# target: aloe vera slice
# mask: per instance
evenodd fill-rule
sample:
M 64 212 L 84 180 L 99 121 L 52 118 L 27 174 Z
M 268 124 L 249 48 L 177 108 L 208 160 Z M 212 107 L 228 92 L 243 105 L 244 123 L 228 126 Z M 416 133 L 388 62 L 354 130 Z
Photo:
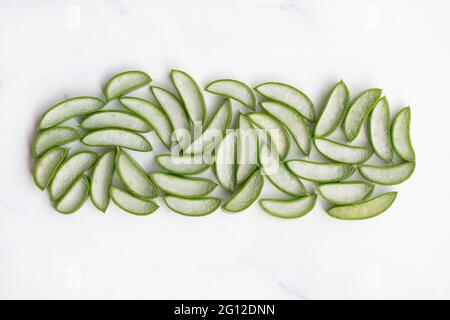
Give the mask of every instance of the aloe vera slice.
M 351 146 L 340 143 L 326 139 L 318 138 L 315 140 L 315 144 L 318 151 L 325 157 L 333 161 L 350 164 L 358 164 L 366 162 L 372 155 L 372 152 L 370 148 L 358 146 Z
M 36 185 L 42 190 L 46 189 L 51 181 L 56 171 L 67 155 L 68 149 L 64 148 L 59 148 L 57 147 L 49 150 L 45 153 L 37 160 L 33 170 L 33 178 Z
M 208 125 L 201 135 L 194 140 L 191 144 L 184 149 L 185 154 L 196 154 L 205 152 L 213 149 L 216 145 L 220 143 L 222 136 L 231 123 L 232 115 L 232 111 L 231 104 L 229 99 L 227 99 L 216 112 L 211 119 L 210 123 Z
M 364 91 L 354 98 L 350 104 L 349 108 L 343 122 L 344 133 L 348 141 L 353 141 L 358 135 L 360 131 L 365 120 L 374 106 L 376 102 L 381 95 L 381 89 L 369 89 Z
M 87 151 L 82 151 L 72 155 L 64 161 L 58 169 L 51 182 L 49 188 L 51 198 L 55 201 L 60 199 L 66 192 L 74 182 L 78 178 L 92 166 L 93 166 L 97 158 L 97 154 L 93 152 Z
M 397 192 L 387 192 L 373 199 L 357 204 L 345 206 L 339 206 L 333 207 L 328 210 L 329 215 L 336 218 L 346 220 L 365 219 L 374 217 L 386 211 L 392 204 L 397 196 Z
M 145 216 L 150 214 L 156 211 L 160 207 L 156 203 L 150 200 L 138 198 L 131 194 L 121 188 L 115 186 L 111 186 L 110 191 L 110 196 L 114 203 L 120 208 L 129 213 L 140 216 Z
M 217 148 L 215 156 L 215 160 L 214 167 L 216 176 L 218 180 L 222 187 L 228 191 L 233 191 L 235 184 L 235 167 L 236 145 L 236 136 L 235 131 L 229 129 L 229 131 L 224 138 L 220 143 Z
M 374 185 L 370 183 L 364 182 L 353 181 L 349 182 L 345 182 L 324 184 L 317 187 L 318 191 L 323 198 L 329 202 L 338 205 L 348 205 L 357 203 L 366 199 L 371 195 L 374 189 Z
M 283 103 L 292 107 L 299 111 L 301 115 L 305 118 L 310 121 L 315 121 L 315 112 L 313 104 L 306 94 L 294 87 L 287 84 L 274 82 L 268 82 L 258 85 L 255 89 L 256 91 L 268 99 L 277 101 Z
M 124 97 L 119 99 L 120 102 L 123 106 L 137 114 L 145 120 L 153 127 L 161 141 L 169 148 L 171 147 L 171 141 L 172 127 L 170 122 L 166 114 L 157 107 L 148 101 L 143 99 L 132 97 Z
M 174 130 L 175 139 L 178 143 L 182 149 L 190 144 L 190 126 L 188 117 L 185 110 L 183 106 L 177 98 L 171 93 L 163 88 L 152 86 L 151 89 L 154 96 L 168 117 Z
M 374 108 L 370 114 L 368 122 L 369 136 L 369 141 L 372 148 L 378 157 L 387 162 L 392 162 L 393 158 L 393 151 L 391 146 L 390 131 L 390 111 L 389 104 L 386 97 L 381 97 L 375 104 Z
M 46 129 L 60 124 L 75 117 L 86 115 L 97 111 L 103 108 L 105 104 L 104 100 L 94 97 L 83 96 L 81 97 L 76 97 L 65 100 L 56 104 L 46 111 L 39 123 L 39 129 Z
M 80 123 L 80 127 L 91 130 L 92 129 L 115 128 L 120 128 L 140 132 L 148 132 L 152 130 L 152 128 L 149 123 L 131 113 L 117 110 L 112 111 L 103 111 L 97 112 L 87 117 Z
M 412 145 L 410 137 L 410 124 L 411 112 L 409 107 L 405 107 L 399 112 L 394 119 L 392 127 L 392 144 L 396 152 L 403 160 L 408 161 L 415 161 L 415 154 Z
M 81 139 L 82 143 L 89 146 L 104 147 L 114 147 L 116 146 L 132 150 L 146 152 L 151 151 L 152 147 L 149 141 L 141 135 L 137 133 L 123 129 L 112 129 L 106 128 L 90 132 Z
M 399 184 L 407 180 L 411 176 L 414 171 L 415 167 L 415 162 L 406 162 L 398 165 L 385 166 L 363 165 L 358 168 L 361 175 L 366 179 L 373 182 L 384 185 L 394 185 Z
M 171 70 L 171 76 L 173 83 L 179 94 L 184 104 L 189 117 L 194 124 L 204 124 L 206 115 L 206 110 L 204 98 L 202 93 L 199 87 L 192 77 L 186 73 L 182 71 L 178 70 Z
M 246 116 L 239 113 L 238 124 L 236 151 L 236 184 L 240 184 L 246 180 L 254 171 L 257 167 L 258 161 L 258 136 L 256 131 Z
M 350 96 L 348 89 L 345 83 L 341 79 L 331 90 L 327 98 L 320 115 L 316 123 L 314 130 L 314 137 L 325 137 L 333 133 L 336 129 L 341 123 L 345 115 L 345 112 L 349 102 Z
M 303 216 L 310 212 L 314 207 L 316 203 L 316 195 L 308 195 L 295 199 L 289 200 L 267 199 L 261 199 L 259 202 L 264 211 L 265 211 L 271 215 L 282 218 L 298 218 Z
M 255 109 L 256 105 L 256 98 L 252 90 L 249 86 L 242 82 L 237 80 L 229 79 L 221 79 L 212 82 L 207 86 L 205 90 L 211 93 L 231 98 L 241 103 L 247 107 L 251 109 Z
M 53 127 L 40 132 L 35 139 L 32 146 L 32 153 L 34 158 L 37 158 L 48 150 L 54 147 L 60 146 L 74 141 L 79 139 L 80 135 L 78 131 L 72 128 L 68 127 L 61 126 L 59 127 Z
M 168 196 L 163 197 L 163 198 L 167 206 L 173 211 L 182 215 L 194 217 L 204 216 L 209 214 L 215 211 L 219 207 L 221 200 L 220 198 L 211 197 L 194 199 L 184 198 L 182 197 Z
M 89 193 L 89 183 L 88 179 L 84 174 L 77 179 L 57 203 L 56 202 L 55 209 L 59 212 L 65 214 L 69 214 L 74 212 L 78 210 L 84 204 L 88 197 Z
M 202 172 L 211 166 L 205 162 L 202 154 L 194 155 L 184 155 L 180 156 L 169 154 L 162 154 L 155 157 L 160 166 L 171 173 L 181 175 L 189 175 L 196 174 Z
M 150 76 L 144 72 L 140 71 L 127 71 L 115 75 L 109 80 L 104 89 L 104 94 L 107 100 L 111 100 L 124 95 L 132 91 L 136 90 L 149 84 L 152 80 Z
M 293 137 L 301 151 L 306 155 L 309 155 L 311 148 L 311 138 L 309 126 L 297 110 L 287 105 L 282 104 L 277 102 L 266 101 L 261 103 L 262 108 L 267 112 L 280 121 L 286 127 Z
M 155 172 L 150 174 L 153 181 L 158 187 L 160 189 L 166 193 L 177 196 L 184 197 L 199 197 L 204 196 L 208 194 L 214 190 L 217 185 L 212 181 L 208 179 L 200 178 L 196 178 L 180 177 L 178 176 L 160 172 Z
M 112 150 L 107 152 L 100 156 L 95 165 L 93 171 L 91 179 L 90 196 L 93 203 L 95 207 L 99 209 L 100 211 L 105 212 L 109 204 L 110 197 L 109 194 L 109 190 L 111 186 L 114 172 L 114 166 L 116 154 L 116 150 Z
M 333 163 L 322 163 L 303 160 L 291 160 L 286 163 L 287 166 L 293 173 L 301 178 L 312 181 L 321 183 L 326 182 L 333 182 L 343 180 L 347 178 L 353 174 L 356 169 L 352 166 L 347 164 Z
M 290 147 L 290 140 L 289 135 L 286 130 L 282 123 L 276 119 L 271 115 L 261 112 L 253 112 L 246 115 L 256 126 L 264 130 L 268 135 L 280 158 L 280 159 L 284 159 L 287 155 L 289 151 Z
M 154 185 L 148 176 L 139 164 L 129 155 L 125 151 L 118 149 L 115 161 L 115 167 L 118 174 L 122 182 L 132 194 L 139 197 L 148 199 L 155 198 L 158 194 L 158 193 Z
M 259 161 L 262 167 L 262 171 L 277 188 L 282 191 L 290 195 L 295 196 L 300 196 L 306 194 L 307 192 L 305 187 L 298 177 L 293 174 L 286 166 L 285 163 L 281 162 L 275 148 L 270 148 L 264 143 L 260 143 L 259 152 Z
M 223 209 L 229 212 L 238 212 L 243 210 L 247 208 L 255 202 L 260 194 L 262 190 L 264 183 L 264 179 L 258 168 L 245 182 L 235 194 L 224 204 Z

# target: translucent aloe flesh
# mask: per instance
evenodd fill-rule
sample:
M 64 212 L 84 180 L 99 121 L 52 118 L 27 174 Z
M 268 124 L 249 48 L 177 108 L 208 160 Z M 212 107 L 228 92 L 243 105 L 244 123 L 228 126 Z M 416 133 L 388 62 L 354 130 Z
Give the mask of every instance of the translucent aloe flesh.
M 313 195 L 308 195 L 295 199 L 290 200 L 268 199 L 261 199 L 259 202 L 264 211 L 274 216 L 287 219 L 292 218 L 298 218 L 303 216 L 310 212 L 314 208 L 316 201 L 317 196 Z
M 256 201 L 262 190 L 264 183 L 264 179 L 259 170 L 255 170 L 254 172 L 233 196 L 224 204 L 223 209 L 230 212 L 238 212 L 243 210 L 247 208 Z

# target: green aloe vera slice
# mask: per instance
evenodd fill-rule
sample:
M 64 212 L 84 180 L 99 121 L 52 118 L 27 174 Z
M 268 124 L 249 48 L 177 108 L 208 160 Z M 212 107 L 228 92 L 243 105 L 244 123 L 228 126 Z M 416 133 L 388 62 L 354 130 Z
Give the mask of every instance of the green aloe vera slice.
M 104 89 L 104 94 L 107 100 L 111 100 L 117 98 L 126 94 L 132 91 L 136 90 L 149 84 L 152 80 L 150 76 L 144 72 L 140 71 L 127 71 L 115 75 L 108 81 Z
M 226 99 L 223 103 L 212 117 L 210 122 L 202 134 L 198 137 L 188 146 L 183 150 L 187 154 L 196 154 L 206 152 L 211 150 L 219 144 L 223 135 L 225 131 L 229 126 L 231 122 L 232 116 L 232 111 L 230 99 Z
M 205 162 L 204 156 L 202 154 L 194 155 L 183 155 L 181 156 L 169 154 L 162 154 L 155 157 L 160 166 L 171 173 L 181 175 L 188 175 L 197 174 L 205 170 L 210 167 L 210 164 Z
M 160 207 L 156 203 L 150 200 L 144 199 L 139 198 L 116 186 L 111 186 L 110 191 L 110 196 L 113 202 L 120 208 L 129 213 L 140 216 L 145 216 L 150 214 L 156 211 Z
M 383 160 L 388 162 L 392 162 L 393 158 L 393 151 L 391 146 L 390 129 L 390 109 L 389 104 L 386 97 L 381 97 L 376 103 L 370 114 L 368 122 L 369 137 L 369 141 L 372 148 L 378 157 Z
M 40 156 L 48 150 L 54 147 L 60 146 L 77 140 L 81 137 L 78 131 L 72 128 L 68 127 L 61 126 L 59 127 L 53 127 L 40 132 L 35 139 L 32 146 L 32 152 L 34 159 Z
M 269 214 L 277 217 L 290 219 L 293 218 L 298 218 L 303 216 L 310 212 L 314 207 L 316 203 L 316 195 L 308 195 L 295 199 L 289 200 L 267 199 L 261 199 L 259 202 L 261 207 Z
M 104 128 L 106 129 L 101 129 L 90 132 L 82 138 L 81 142 L 86 145 L 90 146 L 101 147 L 120 147 L 136 151 L 147 152 L 152 150 L 152 147 L 150 143 L 146 138 L 139 134 L 128 130 L 122 129 L 114 129 Z
M 171 70 L 171 76 L 173 83 L 179 94 L 184 104 L 189 117 L 194 124 L 204 124 L 206 117 L 206 110 L 204 98 L 202 93 L 199 87 L 192 77 L 186 73 L 182 71 L 178 70 Z
M 258 136 L 256 131 L 253 126 L 248 119 L 244 114 L 239 114 L 236 147 L 236 184 L 240 184 L 246 180 L 254 171 L 257 167 L 258 163 Z
M 412 145 L 410 135 L 410 124 L 411 112 L 409 107 L 405 107 L 398 113 L 394 119 L 392 127 L 392 144 L 396 152 L 403 160 L 408 161 L 415 161 L 415 154 Z
M 55 208 L 58 212 L 65 214 L 69 214 L 73 213 L 79 209 L 84 204 L 88 197 L 89 193 L 89 183 L 88 178 L 84 175 L 82 175 L 74 182 L 60 200 L 57 201 Z
M 93 152 L 87 151 L 82 151 L 72 155 L 64 161 L 58 169 L 51 182 L 49 188 L 51 199 L 55 201 L 60 199 L 66 192 L 78 177 L 79 177 L 91 167 L 93 166 L 97 158 L 97 154 Z
M 407 180 L 411 176 L 414 171 L 415 167 L 415 162 L 406 162 L 398 165 L 385 166 L 363 165 L 358 168 L 361 175 L 366 179 L 373 182 L 384 185 L 394 185 L 399 184 Z
M 339 206 L 333 207 L 328 210 L 329 215 L 339 219 L 350 220 L 365 219 L 374 217 L 386 211 L 392 204 L 397 196 L 397 192 L 387 192 L 373 199 L 357 204 L 345 206 Z
M 215 156 L 215 160 L 214 167 L 216 176 L 218 180 L 222 187 L 228 191 L 233 191 L 236 182 L 235 177 L 235 167 L 236 145 L 236 135 L 234 130 L 229 130 L 225 137 L 220 143 L 217 148 Z
M 260 142 L 259 147 L 259 161 L 261 165 L 262 171 L 277 188 L 283 192 L 290 195 L 294 196 L 298 196 L 305 195 L 307 192 L 305 187 L 299 178 L 290 171 L 282 161 L 281 162 L 275 148 L 270 148 L 264 143 Z
M 158 196 L 158 193 L 154 185 L 148 176 L 139 164 L 129 155 L 125 151 L 118 149 L 116 154 L 115 165 L 116 170 L 122 182 L 127 188 L 131 193 L 138 197 L 148 199 L 154 198 Z
M 341 123 L 345 115 L 346 109 L 349 103 L 350 95 L 347 87 L 345 83 L 341 80 L 331 90 L 322 109 L 320 116 L 316 123 L 314 130 L 314 136 L 319 138 L 320 137 L 325 137 L 333 133 Z
M 109 194 L 109 190 L 111 186 L 114 172 L 114 166 L 116 154 L 116 150 L 112 150 L 107 152 L 100 156 L 95 165 L 93 171 L 91 179 L 90 196 L 93 203 L 96 208 L 103 212 L 105 212 L 108 207 L 110 198 Z
M 86 96 L 81 96 L 67 99 L 54 105 L 50 109 L 45 112 L 39 123 L 39 129 L 46 129 L 58 125 L 75 117 L 86 115 L 94 112 L 98 111 L 104 107 L 105 102 L 99 98 Z
M 299 111 L 302 116 L 306 119 L 310 121 L 315 121 L 315 113 L 314 106 L 312 102 L 306 94 L 290 85 L 282 83 L 272 82 L 268 82 L 258 85 L 255 89 L 256 91 L 268 99 L 277 101 L 283 103 L 292 107 Z
M 242 82 L 237 80 L 229 79 L 221 79 L 212 82 L 207 86 L 205 90 L 211 93 L 231 98 L 241 103 L 245 106 L 251 109 L 255 109 L 256 105 L 256 98 L 252 90 L 249 86 Z
M 230 212 L 239 212 L 244 210 L 254 203 L 257 199 L 261 192 L 264 184 L 264 179 L 258 168 L 245 182 L 240 188 L 223 206 L 223 210 Z
M 316 138 L 315 141 L 315 145 L 320 154 L 329 159 L 333 161 L 349 164 L 358 164 L 366 162 L 372 155 L 372 152 L 370 148 L 359 146 L 352 146 L 332 141 L 328 139 Z
M 361 129 L 364 122 L 378 99 L 381 95 L 381 89 L 369 89 L 364 91 L 354 98 L 350 104 L 346 115 L 344 119 L 343 124 L 344 133 L 348 141 L 353 141 L 358 135 Z
M 291 160 L 286 162 L 286 164 L 290 171 L 301 178 L 312 181 L 321 183 L 326 182 L 333 182 L 343 180 L 349 177 L 354 173 L 355 169 L 353 166 L 347 164 L 333 163 L 322 163 L 303 160 Z
M 102 111 L 94 113 L 85 118 L 80 124 L 80 127 L 90 130 L 94 129 L 113 128 L 117 128 L 126 129 L 131 131 L 144 132 L 150 132 L 152 128 L 149 123 L 148 123 L 139 117 L 131 113 L 118 110 L 111 111 Z
M 176 140 L 182 149 L 190 144 L 190 126 L 188 117 L 185 110 L 183 106 L 177 98 L 171 93 L 163 88 L 152 86 L 151 89 L 154 96 L 168 117 L 174 130 L 174 135 Z
M 124 97 L 119 99 L 120 103 L 126 108 L 132 111 L 137 114 L 149 123 L 153 127 L 161 141 L 169 148 L 171 147 L 171 135 L 173 130 L 170 121 L 165 113 L 159 108 L 148 101 L 143 99 L 132 97 Z
M 311 138 L 310 131 L 309 127 L 307 123 L 296 109 L 287 105 L 276 102 L 266 101 L 261 103 L 262 108 L 267 112 L 280 121 L 288 130 L 291 134 L 299 148 L 305 155 L 309 155 L 311 148 Z
M 331 203 L 338 205 L 348 205 L 357 203 L 362 201 L 368 198 L 372 193 L 374 189 L 374 185 L 370 183 L 365 182 L 353 181 L 348 182 L 330 183 L 318 186 L 317 190 L 324 199 Z
M 206 195 L 213 191 L 217 185 L 212 181 L 208 179 L 200 178 L 194 178 L 182 177 L 165 173 L 159 172 L 155 172 L 150 174 L 153 181 L 158 187 L 160 189 L 166 193 L 177 196 L 184 197 L 201 197 Z
M 284 159 L 287 155 L 289 151 L 290 147 L 290 138 L 288 133 L 282 123 L 276 119 L 271 115 L 261 112 L 253 112 L 246 115 L 250 120 L 254 124 L 258 127 L 264 130 L 270 138 L 271 142 L 276 149 L 280 159 Z
M 220 206 L 221 198 L 211 197 L 193 199 L 173 196 L 165 196 L 163 198 L 167 206 L 173 211 L 179 214 L 187 216 L 195 217 L 204 216 L 213 213 Z
M 48 186 L 53 178 L 58 168 L 64 160 L 69 150 L 65 148 L 59 148 L 57 147 L 49 150 L 45 153 L 37 160 L 35 165 L 33 169 L 33 178 L 35 183 L 41 190 L 45 190 Z

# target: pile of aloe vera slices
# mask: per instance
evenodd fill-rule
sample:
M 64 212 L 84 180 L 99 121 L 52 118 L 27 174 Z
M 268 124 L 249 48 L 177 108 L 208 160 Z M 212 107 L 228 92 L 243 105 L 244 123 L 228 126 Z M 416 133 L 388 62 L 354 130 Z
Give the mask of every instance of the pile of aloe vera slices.
M 36 185 L 42 190 L 47 189 L 57 211 L 66 214 L 75 212 L 90 198 L 95 207 L 105 213 L 111 200 L 120 208 L 135 215 L 148 215 L 160 208 L 155 199 L 161 197 L 168 208 L 177 213 L 189 216 L 202 216 L 212 213 L 220 207 L 226 212 L 240 212 L 252 205 L 259 198 L 266 177 L 285 197 L 259 199 L 260 208 L 274 216 L 284 218 L 300 218 L 313 209 L 319 196 L 329 204 L 328 215 L 341 219 L 364 219 L 376 216 L 386 211 L 395 200 L 397 193 L 389 190 L 374 197 L 375 185 L 391 186 L 406 181 L 415 170 L 415 156 L 410 137 L 410 107 L 402 108 L 391 121 L 390 106 L 380 89 L 368 89 L 351 98 L 346 85 L 342 80 L 332 87 L 319 114 L 310 98 L 303 92 L 288 84 L 273 82 L 262 83 L 253 88 L 238 80 L 222 79 L 214 81 L 205 87 L 205 91 L 221 98 L 217 110 L 206 119 L 210 108 L 205 105 L 204 92 L 191 76 L 181 70 L 172 70 L 170 75 L 175 91 L 150 85 L 152 78 L 143 71 L 126 71 L 113 76 L 104 87 L 104 97 L 81 96 L 68 99 L 58 103 L 45 112 L 40 120 L 36 137 L 32 145 L 32 154 L 35 160 L 33 176 Z M 161 170 L 148 173 L 132 156 L 130 151 L 152 152 L 152 145 L 144 134 L 154 131 L 168 152 L 154 156 Z M 147 87 L 155 99 L 151 101 L 133 95 L 133 91 Z M 227 200 L 208 195 L 217 187 L 224 189 L 228 195 Z M 367 145 L 355 145 L 354 140 L 362 135 L 362 130 L 367 132 Z M 213 169 L 216 181 L 195 175 Z M 82 150 L 72 151 L 72 143 L 81 142 Z M 112 103 L 120 104 L 121 109 L 109 108 Z M 200 134 L 191 137 L 195 129 L 202 129 Z M 238 104 L 245 112 L 235 112 Z M 290 156 L 294 147 L 297 152 L 297 156 Z M 75 120 L 79 122 L 74 126 L 69 125 Z M 371 159 L 377 164 L 366 164 Z

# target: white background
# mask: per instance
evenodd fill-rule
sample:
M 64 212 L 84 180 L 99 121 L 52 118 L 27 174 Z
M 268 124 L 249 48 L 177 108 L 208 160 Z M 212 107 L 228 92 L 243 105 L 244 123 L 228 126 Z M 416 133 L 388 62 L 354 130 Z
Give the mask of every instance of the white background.
M 292 0 L 162 1 L 32 1 L 0 0 L 0 298 L 278 298 L 298 299 L 335 298 L 450 298 L 450 270 L 449 149 L 450 1 L 296 1 Z M 47 195 L 34 186 L 31 175 L 30 147 L 40 115 L 51 105 L 64 98 L 79 95 L 101 95 L 101 87 L 113 73 L 129 69 L 139 69 L 149 72 L 157 85 L 169 86 L 168 74 L 171 68 L 179 68 L 192 74 L 203 87 L 215 79 L 225 77 L 237 78 L 253 86 L 264 81 L 285 81 L 297 86 L 309 95 L 319 110 L 331 85 L 342 78 L 346 81 L 353 96 L 367 87 L 382 87 L 394 113 L 407 104 L 412 107 L 412 136 L 417 156 L 416 173 L 405 183 L 390 189 L 400 191 L 396 201 L 388 212 L 372 220 L 352 222 L 332 219 L 325 213 L 323 203 L 303 219 L 285 221 L 268 216 L 256 205 L 241 214 L 216 213 L 200 219 L 187 218 L 170 212 L 164 207 L 149 217 L 137 217 L 123 213 L 113 205 L 103 216 L 89 202 L 75 215 L 65 216 L 54 212 Z M 144 155 L 143 165 L 149 171 L 153 165 L 152 155 Z M 276 196 L 267 181 L 264 196 Z M 215 107 L 213 98 L 207 96 L 209 110 Z M 140 95 L 151 97 L 145 89 Z

